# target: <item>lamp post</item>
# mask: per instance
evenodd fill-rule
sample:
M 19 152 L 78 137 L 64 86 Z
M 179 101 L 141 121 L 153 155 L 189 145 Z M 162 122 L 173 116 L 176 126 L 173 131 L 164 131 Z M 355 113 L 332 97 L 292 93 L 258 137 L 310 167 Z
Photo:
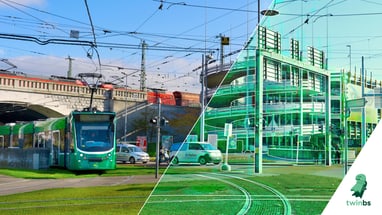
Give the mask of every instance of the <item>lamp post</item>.
M 262 155 L 263 145 L 262 141 L 263 135 L 263 94 L 263 72 L 262 74 L 263 66 L 263 57 L 261 53 L 260 44 L 260 34 L 259 30 L 260 20 L 260 14 L 267 16 L 273 16 L 278 14 L 278 11 L 272 10 L 265 10 L 261 11 L 260 0 L 258 0 L 258 22 L 257 35 L 256 64 L 255 81 L 256 85 L 255 90 L 256 95 L 255 96 L 255 122 L 254 129 L 255 127 L 254 136 L 254 163 L 255 168 L 254 169 L 254 173 L 262 174 L 262 162 L 263 158 Z M 258 152 L 256 157 L 256 142 L 258 145 Z

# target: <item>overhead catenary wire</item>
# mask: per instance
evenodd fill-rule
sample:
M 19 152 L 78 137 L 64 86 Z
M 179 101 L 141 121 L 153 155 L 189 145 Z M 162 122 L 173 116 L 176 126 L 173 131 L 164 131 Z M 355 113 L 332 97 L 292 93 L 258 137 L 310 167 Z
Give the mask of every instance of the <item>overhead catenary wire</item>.
M 33 16 L 33 15 L 22 10 L 3 0 L 0 0 L 0 2 L 1 2 L 6 5 L 26 15 L 35 19 L 36 20 L 37 20 L 47 25 L 51 25 L 51 24 L 35 16 Z M 53 26 L 56 28 L 65 33 L 66 33 L 65 31 L 61 29 L 56 27 L 57 26 Z M 12 0 L 11 2 L 13 2 Z
M 152 42 L 156 45 L 155 50 L 168 51 L 182 52 L 184 51 L 182 46 L 180 49 L 169 46 L 164 47 L 159 44 L 164 44 L 163 41 L 154 43 L 154 41 Z M 103 48 L 103 47 L 107 48 L 111 48 L 115 49 L 120 48 L 122 49 L 127 48 L 138 49 L 138 47 L 136 46 L 128 47 L 124 46 L 120 46 L 120 44 L 113 44 L 111 47 L 110 44 L 106 44 L 105 46 L 101 46 L 101 45 L 97 40 L 94 44 L 96 44 L 98 48 Z M 183 47 L 187 50 L 186 54 L 180 54 L 183 56 L 189 56 L 195 53 L 195 49 L 192 49 L 188 47 Z M 64 43 L 62 42 L 68 43 L 68 41 L 66 40 L 49 40 L 49 42 L 56 43 Z M 47 41 L 43 39 L 39 38 L 40 39 L 36 40 L 37 42 L 42 44 L 46 44 Z M 112 30 L 104 34 L 106 38 L 109 35 L 113 36 L 113 34 L 109 33 L 113 31 Z M 165 62 L 169 63 L 169 61 L 172 61 L 178 59 L 174 57 L 175 58 L 168 60 L 168 58 Z M 97 28 L 99 27 L 95 28 L 96 32 L 106 28 Z M 115 32 L 114 35 L 115 35 L 119 33 L 125 33 L 127 32 L 123 32 L 119 31 L 120 32 Z M 128 33 L 130 37 L 131 35 L 135 36 L 138 34 L 132 33 L 133 34 Z M 203 42 L 207 40 L 201 40 L 197 41 L 196 39 L 196 42 Z M 167 39 L 175 39 L 173 38 L 167 38 L 162 36 L 162 38 Z M 164 64 L 164 62 L 160 62 L 156 64 Z M 212 43 L 215 41 L 208 41 L 208 43 Z M 98 34 L 94 33 L 97 35 L 97 39 L 99 39 Z M 92 44 L 90 43 L 87 45 L 91 46 Z M 218 51 L 218 49 L 214 49 L 214 51 Z M 74 41 L 73 40 L 73 44 L 76 45 Z M 210 37 L 213 37 L 217 35 L 214 35 Z M 179 78 L 182 75 L 178 75 Z M 87 23 L 83 23 L 81 24 L 85 24 Z M 213 51 L 212 48 L 211 51 Z M 180 34 L 183 35 L 185 34 Z M 185 38 L 180 38 L 183 39 Z
M 96 53 L 98 61 L 98 64 L 100 71 L 101 74 L 101 61 L 99 53 L 97 49 L 97 44 L 95 32 L 93 22 L 91 16 L 90 10 L 88 5 L 87 0 L 84 0 L 85 5 L 86 7 L 87 13 L 89 20 L 90 24 L 93 37 L 93 43 L 91 47 Z
M 188 74 L 190 65 L 193 69 L 195 65 L 200 65 L 200 60 L 198 55 L 198 51 L 190 49 L 186 49 L 188 45 L 181 45 L 186 43 L 195 42 L 192 48 L 198 48 L 207 41 L 207 47 L 216 51 L 215 47 L 217 47 L 218 42 L 214 37 L 217 35 L 207 35 L 207 39 L 201 37 L 185 31 L 179 33 L 181 34 L 168 34 L 158 33 L 148 28 L 144 28 L 150 23 L 146 21 L 145 25 L 138 29 L 140 31 L 122 31 L 119 29 L 113 29 L 107 26 L 107 28 L 94 25 L 94 33 L 97 39 L 96 44 L 99 52 L 103 55 L 104 51 L 112 51 L 117 54 L 120 54 L 118 60 L 116 58 L 109 60 L 116 63 L 131 61 L 133 66 L 139 54 L 140 47 L 133 42 L 125 40 L 143 39 L 149 42 L 148 49 L 156 50 L 157 48 L 159 52 L 149 52 L 147 68 L 153 68 L 149 71 L 154 74 L 158 73 L 157 67 L 162 67 L 171 72 L 171 69 L 168 69 L 167 65 L 188 57 L 187 64 L 180 64 L 176 72 L 176 77 L 180 77 Z M 81 34 L 80 40 L 93 43 L 90 37 L 94 36 L 90 30 L 88 22 L 83 22 L 61 16 L 60 19 L 70 22 L 61 23 L 62 21 L 52 23 L 48 17 L 45 21 L 45 23 L 54 25 L 67 32 L 71 29 L 80 30 Z M 44 45 L 52 44 L 67 43 L 71 42 L 64 40 L 68 37 L 62 34 L 56 30 L 52 29 L 47 29 L 47 31 L 40 34 L 42 35 L 31 35 L 39 40 L 37 42 L 45 43 L 48 39 L 50 43 Z M 18 20 L 21 22 L 13 23 L 16 28 L 25 27 L 21 24 L 29 25 L 27 31 L 34 28 L 37 30 L 45 30 L 43 29 L 37 29 L 43 27 L 43 23 L 41 21 L 37 21 L 29 15 L 34 20 L 29 24 L 28 23 L 31 19 Z M 161 14 L 167 12 L 166 9 L 171 10 L 179 9 L 177 7 L 188 7 L 190 6 L 175 4 L 170 7 L 169 1 L 162 1 L 164 5 Z M 230 36 L 232 46 L 240 46 L 240 40 L 245 39 L 245 35 L 238 35 Z M 305 14 L 289 13 L 283 13 L 280 11 L 282 16 L 293 19 L 300 18 L 307 15 Z M 16 21 L 16 18 L 2 16 L 0 18 L 0 22 L 4 21 L 11 25 L 13 21 Z M 343 13 L 333 13 L 333 17 L 347 16 L 354 15 L 350 10 Z M 211 10 L 227 12 L 243 12 L 232 8 L 232 10 L 221 9 L 207 8 L 206 10 L 211 11 Z M 371 15 L 378 16 L 376 13 L 364 13 L 360 11 L 356 12 L 361 16 Z M 208 22 L 212 24 L 214 17 L 208 13 Z M 310 16 L 311 21 L 315 19 L 314 17 L 322 16 L 324 12 L 320 12 L 315 16 Z M 120 43 L 112 41 L 116 36 L 116 41 L 120 38 L 124 38 L 124 42 Z M 57 15 L 39 10 L 35 10 L 52 16 L 60 17 Z M 286 5 L 286 2 L 301 2 L 301 0 L 293 1 L 284 0 L 282 6 Z M 86 52 L 91 45 L 91 43 L 83 45 Z M 247 13 L 252 14 L 256 10 L 248 10 L 252 7 L 247 7 Z M 34 16 L 39 18 L 44 21 L 45 20 L 38 15 L 30 13 Z M 197 11 L 199 7 L 191 7 L 193 11 Z M 201 3 L 201 6 L 212 6 L 212 4 L 209 5 Z M 346 35 L 347 40 L 353 36 L 351 35 Z M 169 79 L 167 75 L 163 80 L 167 81 Z M 138 24 L 145 19 L 142 19 L 134 24 Z M 165 57 L 170 55 L 174 56 L 170 58 Z M 9 0 L 3 0 L 1 1 L 13 2 Z M 252 2 L 256 3 L 257 1 L 248 1 L 247 2 Z M 239 32 L 239 26 L 236 32 Z M 73 44 L 76 45 L 83 46 L 80 44 Z M 180 47 L 180 49 L 174 48 L 175 47 Z M 39 51 L 41 53 L 38 48 L 35 52 Z M 163 73 L 167 72 L 162 69 Z M 328 0 L 322 4 L 329 2 Z M 334 3 L 343 1 L 335 1 Z M 225 29 L 222 29 L 223 34 Z M 236 50 L 236 47 L 231 49 Z M 309 11 L 313 14 L 315 12 Z M 192 31 L 194 29 L 188 28 Z M 369 36 L 371 40 L 374 39 Z M 61 41 L 57 39 L 64 39 Z M 105 61 L 101 64 L 104 65 Z M 329 38 L 333 38 L 331 35 Z
M 66 18 L 62 16 L 59 16 L 54 14 L 39 10 L 36 9 L 36 11 L 42 12 L 52 15 L 62 18 L 65 18 L 66 20 Z M 67 19 L 68 20 L 75 21 L 77 21 L 72 19 Z M 86 23 L 80 22 L 77 23 L 85 24 Z M 33 9 L 35 8 L 28 7 L 27 8 Z M 158 49 L 163 50 L 162 48 L 158 48 Z M 180 38 L 183 39 L 185 38 Z M 10 2 L 12 2 L 11 0 Z M 104 29 L 103 27 L 102 29 Z M 172 37 L 171 35 L 170 37 Z M 168 50 L 170 50 L 169 48 Z

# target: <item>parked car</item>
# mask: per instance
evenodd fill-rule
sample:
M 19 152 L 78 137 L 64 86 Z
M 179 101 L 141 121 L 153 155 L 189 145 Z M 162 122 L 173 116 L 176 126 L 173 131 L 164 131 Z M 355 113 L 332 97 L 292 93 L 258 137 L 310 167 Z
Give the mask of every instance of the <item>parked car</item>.
M 147 163 L 149 160 L 149 155 L 140 148 L 135 145 L 129 144 L 117 144 L 116 153 L 116 159 L 117 161 L 121 161 L 124 163 L 128 162 L 132 164 L 136 163 L 137 162 Z
M 171 145 L 170 152 L 170 158 L 173 164 L 184 163 L 199 163 L 202 165 L 209 163 L 219 164 L 222 160 L 222 156 L 221 151 L 209 143 L 203 142 L 186 142 L 182 143 L 175 143 Z

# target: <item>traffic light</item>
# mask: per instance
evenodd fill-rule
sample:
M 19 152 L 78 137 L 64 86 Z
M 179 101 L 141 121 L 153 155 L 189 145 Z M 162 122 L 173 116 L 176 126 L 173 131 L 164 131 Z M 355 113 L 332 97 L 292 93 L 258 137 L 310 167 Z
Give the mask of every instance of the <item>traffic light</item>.
M 153 117 L 155 118 L 150 119 L 150 123 L 155 124 L 156 126 L 157 122 L 157 117 Z
M 169 122 L 165 117 L 161 117 L 160 124 L 160 126 L 164 126 L 168 124 Z M 150 123 L 156 125 L 157 125 L 158 121 L 158 117 L 156 115 L 154 118 L 150 119 Z
M 164 117 L 162 117 L 160 122 L 161 126 L 164 126 L 168 124 L 170 122 Z
M 323 124 L 319 124 L 319 131 L 322 132 L 323 132 Z

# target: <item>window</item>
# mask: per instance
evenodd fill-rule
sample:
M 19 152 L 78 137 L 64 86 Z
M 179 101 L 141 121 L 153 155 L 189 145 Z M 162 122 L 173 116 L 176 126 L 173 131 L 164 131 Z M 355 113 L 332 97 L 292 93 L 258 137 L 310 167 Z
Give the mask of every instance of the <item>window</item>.
M 189 144 L 189 150 L 202 150 L 203 148 L 198 144 L 191 144 L 193 143 Z

